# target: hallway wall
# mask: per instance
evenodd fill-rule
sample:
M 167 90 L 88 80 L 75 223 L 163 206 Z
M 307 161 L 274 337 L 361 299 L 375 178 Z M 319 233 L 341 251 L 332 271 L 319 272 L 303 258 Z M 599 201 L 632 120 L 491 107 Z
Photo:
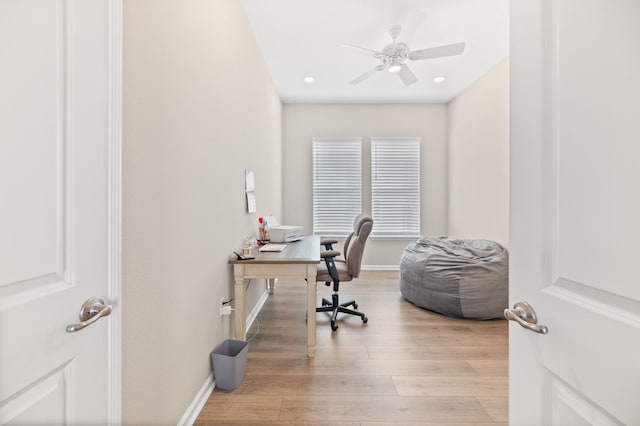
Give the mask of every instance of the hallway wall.
M 128 0 L 124 4 L 123 267 L 123 393 L 123 423 L 131 425 L 176 425 L 211 373 L 209 354 L 218 343 L 231 336 L 232 316 L 220 317 L 218 305 L 221 297 L 232 298 L 233 278 L 228 260 L 246 236 L 257 233 L 257 215 L 281 213 L 281 104 L 240 2 L 233 0 Z M 247 214 L 244 188 L 244 169 L 255 171 L 258 214 Z M 264 290 L 264 281 L 253 280 L 248 291 L 248 312 Z

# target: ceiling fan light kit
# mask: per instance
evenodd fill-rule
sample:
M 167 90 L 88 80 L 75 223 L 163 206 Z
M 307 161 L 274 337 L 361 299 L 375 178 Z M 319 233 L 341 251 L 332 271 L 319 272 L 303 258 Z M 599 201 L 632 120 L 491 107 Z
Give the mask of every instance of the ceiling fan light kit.
M 399 72 L 402 68 L 402 64 L 399 63 L 395 63 L 390 66 L 389 65 L 388 71 L 394 73 L 395 73 Z
M 375 74 L 377 72 L 385 69 L 392 73 L 396 73 L 406 86 L 413 84 L 418 80 L 414 73 L 411 71 L 405 61 L 409 60 L 413 61 L 460 55 L 464 52 L 465 43 L 458 43 L 434 47 L 411 51 L 407 44 L 397 41 L 402 28 L 398 25 L 393 27 L 389 30 L 389 34 L 394 42 L 384 47 L 381 51 L 377 51 L 363 47 L 347 44 L 340 45 L 343 47 L 355 48 L 365 52 L 381 62 L 381 64 L 352 80 L 349 84 L 354 85 L 359 83 Z

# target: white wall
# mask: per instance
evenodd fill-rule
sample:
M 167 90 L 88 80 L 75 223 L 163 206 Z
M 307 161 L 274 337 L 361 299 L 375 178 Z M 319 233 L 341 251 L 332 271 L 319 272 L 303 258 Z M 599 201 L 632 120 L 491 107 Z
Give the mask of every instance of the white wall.
M 483 238 L 496 241 L 506 246 L 509 244 L 509 65 L 506 58 L 449 103 L 448 107 L 449 151 L 449 209 L 449 235 L 461 238 Z
M 313 136 L 363 136 L 363 211 L 370 212 L 370 181 L 365 170 L 370 170 L 370 138 L 378 136 L 418 136 L 422 138 L 421 164 L 422 171 L 421 230 L 423 235 L 444 235 L 447 231 L 447 106 L 443 104 L 285 104 L 283 110 L 283 216 L 282 223 L 303 226 L 306 233 L 312 233 L 312 158 L 311 141 Z M 410 241 L 369 240 L 362 263 L 368 265 L 389 265 L 397 267 L 404 248 Z
M 234 0 L 129 0 L 124 3 L 124 112 L 123 187 L 123 420 L 125 424 L 176 425 L 211 372 L 209 353 L 220 341 L 232 336 L 230 317 L 219 318 L 218 302 L 221 297 L 233 295 L 231 267 L 227 263 L 233 249 L 240 246 L 244 237 L 257 232 L 257 215 L 268 213 L 281 214 L 281 119 L 282 107 L 240 3 Z M 244 172 L 246 168 L 255 170 L 258 214 L 246 214 L 244 191 Z M 251 283 L 247 299 L 255 301 L 264 290 L 264 282 Z

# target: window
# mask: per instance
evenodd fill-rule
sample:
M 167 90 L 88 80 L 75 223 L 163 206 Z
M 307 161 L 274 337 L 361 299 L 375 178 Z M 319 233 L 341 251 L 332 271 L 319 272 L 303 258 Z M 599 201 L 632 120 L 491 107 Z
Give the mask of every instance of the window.
M 374 221 L 372 237 L 379 238 L 416 238 L 420 236 L 420 138 L 371 138 L 371 150 L 372 214 Z
M 314 235 L 321 235 L 329 237 L 346 237 L 353 229 L 353 222 L 356 216 L 362 212 L 361 191 L 361 138 L 313 138 L 313 229 Z

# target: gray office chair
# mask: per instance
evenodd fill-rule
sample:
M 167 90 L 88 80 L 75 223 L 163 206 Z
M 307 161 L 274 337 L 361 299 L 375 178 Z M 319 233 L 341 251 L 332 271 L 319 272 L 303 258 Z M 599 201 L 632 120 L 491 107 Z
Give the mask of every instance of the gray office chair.
M 359 316 L 365 324 L 368 320 L 365 314 L 357 311 L 358 305 L 355 300 L 340 303 L 338 294 L 340 281 L 350 281 L 359 276 L 364 248 L 373 225 L 373 220 L 369 215 L 361 214 L 354 220 L 354 230 L 347 238 L 344 245 L 344 259 L 336 259 L 341 253 L 333 250 L 333 244 L 338 242 L 334 240 L 322 240 L 321 243 L 326 250 L 320 254 L 326 265 L 319 265 L 316 278 L 318 282 L 324 281 L 327 286 L 333 284 L 333 290 L 332 301 L 322 298 L 322 306 L 316 308 L 316 312 L 331 312 L 331 327 L 333 331 L 337 330 L 336 320 L 338 313 L 344 313 Z M 353 309 L 348 308 L 353 305 Z

